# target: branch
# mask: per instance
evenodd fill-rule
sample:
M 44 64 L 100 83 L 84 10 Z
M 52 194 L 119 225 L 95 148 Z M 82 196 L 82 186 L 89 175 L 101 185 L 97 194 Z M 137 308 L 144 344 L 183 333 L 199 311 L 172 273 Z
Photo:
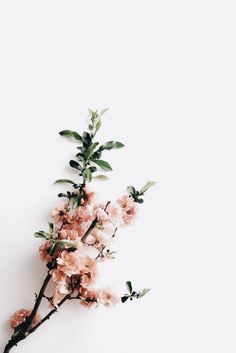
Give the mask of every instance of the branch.
M 44 296 L 44 293 L 49 282 L 52 276 L 50 273 L 48 273 L 45 279 L 38 295 L 33 309 L 30 315 L 26 320 L 22 328 L 23 328 L 26 332 L 31 325 L 37 313 L 39 307 Z
M 28 330 L 27 336 L 31 334 L 41 326 L 45 321 L 49 320 L 52 315 L 57 312 L 57 308 L 55 308 L 49 312 L 39 323 L 32 328 Z M 66 295 L 60 302 L 58 305 L 59 308 L 65 301 L 69 299 L 69 295 Z
M 84 243 L 86 240 L 88 236 L 91 232 L 96 226 L 97 222 L 97 218 L 95 218 L 93 222 L 91 224 L 88 229 L 85 233 L 81 239 L 82 242 Z

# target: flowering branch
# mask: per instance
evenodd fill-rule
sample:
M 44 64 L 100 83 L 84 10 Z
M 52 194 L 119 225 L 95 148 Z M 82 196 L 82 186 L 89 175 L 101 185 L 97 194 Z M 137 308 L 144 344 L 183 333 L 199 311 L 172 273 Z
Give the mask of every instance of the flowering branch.
M 70 167 L 77 171 L 78 180 L 74 181 L 67 179 L 58 179 L 55 183 L 70 184 L 73 189 L 58 194 L 58 197 L 66 200 L 54 209 L 48 231 L 41 230 L 35 233 L 35 237 L 44 241 L 39 248 L 40 258 L 46 262 L 47 273 L 40 290 L 36 296 L 35 303 L 32 310 L 20 309 L 10 318 L 10 324 L 14 331 L 3 353 L 9 353 L 11 348 L 34 332 L 57 311 L 57 309 L 67 301 L 77 299 L 81 305 L 88 307 L 103 305 L 108 307 L 114 305 L 120 300 L 124 303 L 129 299 L 140 298 L 150 290 L 134 291 L 131 282 L 127 282 L 129 293 L 120 298 L 108 288 L 99 289 L 95 287 L 100 262 L 113 258 L 114 252 L 107 249 L 114 238 L 118 228 L 128 225 L 133 223 L 137 215 L 139 204 L 143 203 L 143 197 L 145 193 L 155 182 L 149 182 L 139 191 L 132 186 L 127 187 L 128 194 L 122 196 L 115 202 L 101 202 L 97 200 L 95 193 L 90 191 L 87 186 L 94 178 L 105 179 L 106 175 L 96 174 L 100 168 L 104 172 L 112 171 L 111 165 L 101 158 L 105 151 L 124 147 L 123 143 L 116 141 L 111 141 L 101 144 L 94 140 L 101 126 L 101 119 L 106 110 L 99 111 L 90 111 L 91 119 L 87 130 L 81 134 L 71 130 L 62 130 L 59 135 L 75 139 L 78 143 L 75 159 L 69 161 Z M 38 312 L 43 299 L 47 300 L 52 310 L 42 319 Z M 51 279 L 55 285 L 51 297 L 44 294 Z M 94 255 L 85 253 L 89 247 L 97 251 Z

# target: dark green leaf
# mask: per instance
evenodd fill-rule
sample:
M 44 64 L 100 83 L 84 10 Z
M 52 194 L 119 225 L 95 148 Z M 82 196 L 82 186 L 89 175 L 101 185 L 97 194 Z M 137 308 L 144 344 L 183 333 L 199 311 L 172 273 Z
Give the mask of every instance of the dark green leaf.
M 129 296 L 125 296 L 121 297 L 121 302 L 124 303 L 129 299 Z
M 135 189 L 133 186 L 128 186 L 127 189 L 128 191 L 132 196 L 135 195 L 136 190 Z
M 84 132 L 82 137 L 84 145 L 88 147 L 91 143 L 91 137 L 89 133 L 85 131 Z
M 76 155 L 79 161 L 84 161 L 84 154 L 83 153 L 80 153 L 76 154 Z
M 100 151 L 105 150 L 118 149 L 124 147 L 124 144 L 120 142 L 114 141 L 108 141 L 99 148 Z
M 93 154 L 94 150 L 97 146 L 99 143 L 97 142 L 93 143 L 88 147 L 88 148 L 86 152 L 86 159 L 89 159 Z
M 94 152 L 92 157 L 94 158 L 92 159 L 100 159 L 102 154 L 102 150 L 101 152 L 99 149 Z
M 142 199 L 137 199 L 134 201 L 140 204 L 141 204 L 145 201 Z
M 64 130 L 58 133 L 62 136 L 72 137 L 79 141 L 82 141 L 82 137 L 76 132 L 71 130 Z
M 54 229 L 54 224 L 50 222 L 48 223 L 49 225 L 49 232 L 52 233 Z
M 35 232 L 34 235 L 37 239 L 38 238 L 50 239 L 51 235 L 51 234 L 48 233 L 43 231 L 37 231 L 39 232 Z
M 127 287 L 131 295 L 132 291 L 132 285 L 131 281 L 127 281 L 126 284 Z
M 89 168 L 92 173 L 96 172 L 97 170 L 98 169 L 94 166 L 90 166 Z
M 96 164 L 101 168 L 106 171 L 112 171 L 112 168 L 109 163 L 103 160 L 94 160 L 92 161 Z
M 72 159 L 69 163 L 71 167 L 81 171 L 82 170 L 82 166 L 77 162 L 73 160 Z
M 64 197 L 68 198 L 68 195 L 63 193 L 59 193 L 58 196 L 59 198 Z
M 78 195 L 77 196 L 74 201 L 73 206 L 74 209 L 78 207 L 79 207 L 80 204 L 83 196 L 80 194 Z

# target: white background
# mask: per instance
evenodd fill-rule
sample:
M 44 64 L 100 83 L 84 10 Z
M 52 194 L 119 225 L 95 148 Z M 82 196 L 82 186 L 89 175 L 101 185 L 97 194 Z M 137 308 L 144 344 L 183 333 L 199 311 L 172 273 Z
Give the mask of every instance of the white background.
M 101 199 L 116 199 L 130 183 L 138 187 L 151 178 L 159 183 L 147 194 L 138 220 L 134 226 L 121 231 L 112 249 L 119 251 L 115 261 L 101 267 L 101 281 L 123 294 L 125 281 L 132 279 L 136 288 L 151 287 L 152 291 L 143 300 L 121 304 L 110 310 L 101 309 L 87 310 L 73 302 L 65 305 L 58 314 L 14 350 L 25 353 L 100 352 L 219 353 L 233 353 L 236 349 L 235 333 L 236 325 L 235 246 L 236 184 L 235 95 L 236 91 L 235 18 L 235 1 L 192 1 L 42 1 L 2 1 L 0 3 L 0 127 L 1 185 L 0 189 L 1 241 L 0 271 L 1 287 L 0 316 L 0 345 L 2 350 L 11 332 L 7 324 L 8 316 L 18 308 L 31 306 L 45 274 L 45 269 L 38 257 L 39 240 L 33 238 L 34 231 L 45 228 L 51 210 L 57 203 L 56 196 L 61 187 L 51 185 L 56 178 L 71 176 L 67 164 L 75 150 L 75 144 L 60 137 L 57 132 L 66 128 L 83 130 L 87 122 L 87 108 L 109 108 L 100 136 L 101 142 L 112 139 L 123 141 L 127 147 L 119 151 L 107 152 L 107 159 L 113 166 L 114 170 L 108 183 L 93 183 L 92 187 L 99 191 Z

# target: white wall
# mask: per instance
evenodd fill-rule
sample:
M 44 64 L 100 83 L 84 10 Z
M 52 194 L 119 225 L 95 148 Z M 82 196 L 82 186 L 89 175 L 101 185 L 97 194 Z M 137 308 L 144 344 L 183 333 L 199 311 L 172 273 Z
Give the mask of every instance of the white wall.
M 102 140 L 118 139 L 126 143 L 126 149 L 106 154 L 114 169 L 110 181 L 105 184 L 92 183 L 102 198 L 117 198 L 129 184 L 140 186 L 149 179 L 156 179 L 159 184 L 148 193 L 136 225 L 121 232 L 113 248 L 118 251 L 115 262 L 101 268 L 103 282 L 110 285 L 123 294 L 125 281 L 131 279 L 138 288 L 151 287 L 152 291 L 142 300 L 118 306 L 110 310 L 87 310 L 74 303 L 69 303 L 41 329 L 19 345 L 15 351 L 41 353 L 73 351 L 80 352 L 135 352 L 184 353 L 235 352 L 236 308 L 235 264 L 236 231 L 235 106 L 236 80 L 235 29 L 235 1 L 104 1 L 29 1 L 0 1 L 0 132 L 1 181 L 0 192 L 1 238 L 0 275 L 1 282 L 0 321 L 1 350 L 11 333 L 6 323 L 10 314 L 20 307 L 31 306 L 46 271 L 38 256 L 38 240 L 33 238 L 33 232 L 46 226 L 50 211 L 57 202 L 56 195 L 60 188 L 51 185 L 56 178 L 71 176 L 66 164 L 74 152 L 74 144 L 62 139 L 57 132 L 65 128 L 82 130 L 85 126 L 88 107 L 95 108 L 110 107 L 100 136 Z

